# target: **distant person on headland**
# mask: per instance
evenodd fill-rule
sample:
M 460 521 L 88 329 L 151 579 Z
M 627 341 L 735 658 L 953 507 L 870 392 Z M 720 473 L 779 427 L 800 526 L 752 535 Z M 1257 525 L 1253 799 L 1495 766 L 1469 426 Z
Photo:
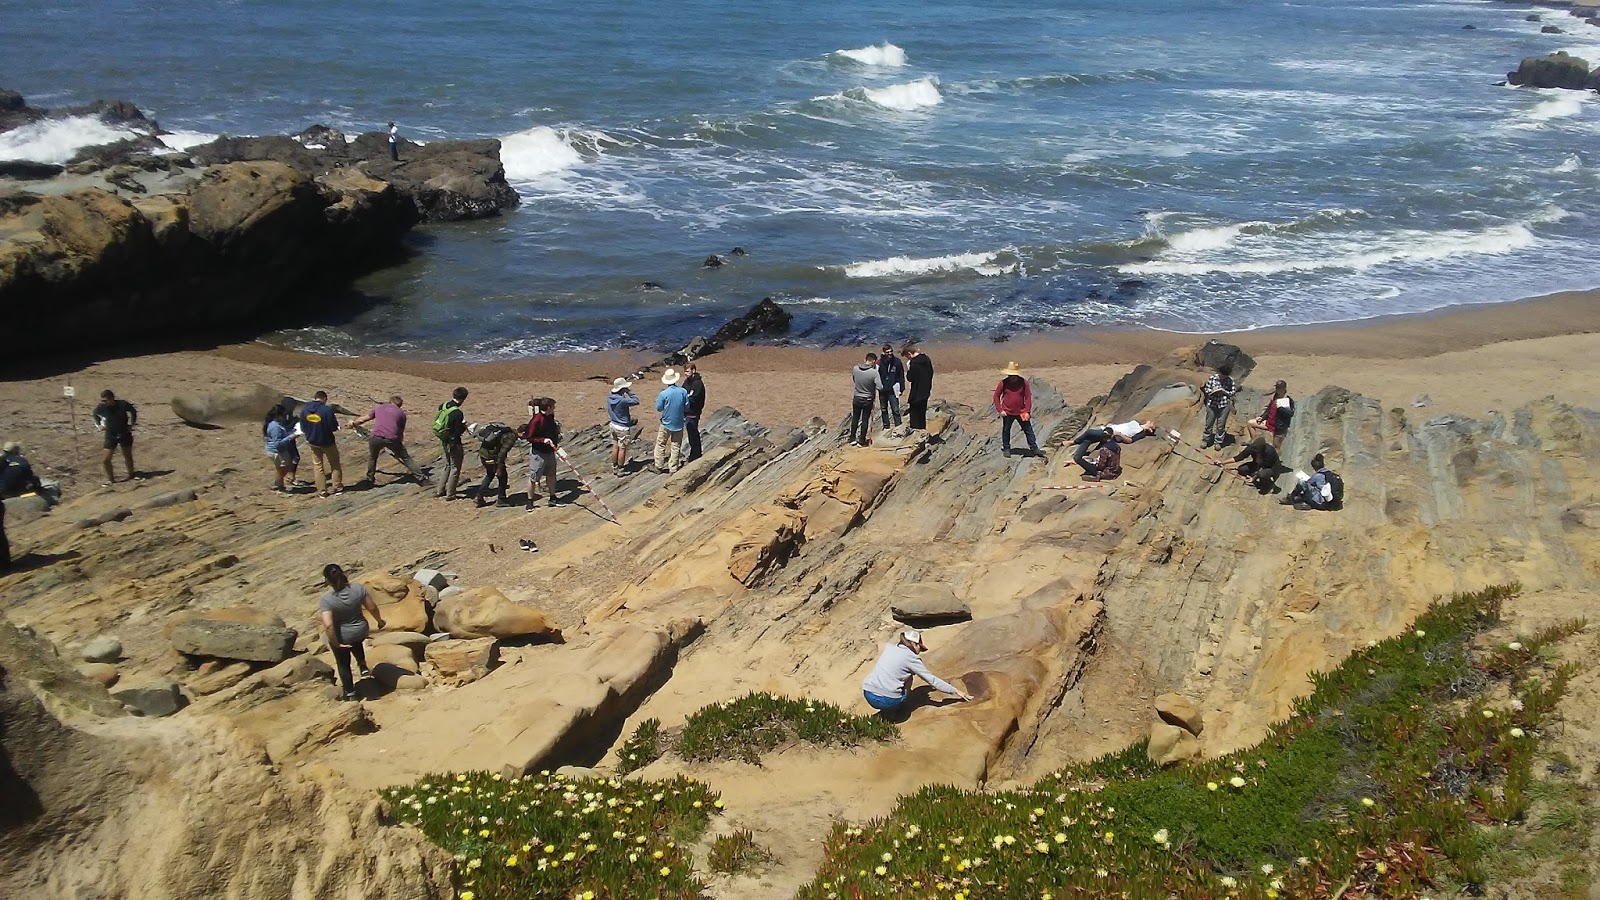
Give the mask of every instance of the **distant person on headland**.
M 105 474 L 105 485 L 115 483 L 113 460 L 116 448 L 120 447 L 130 480 L 137 478 L 133 455 L 134 428 L 138 420 L 137 410 L 129 401 L 117 399 L 112 390 L 104 390 L 101 394 L 101 401 L 92 412 L 96 427 L 103 432 L 103 450 L 102 464 Z
M 1201 450 L 1208 449 L 1214 445 L 1220 449 L 1225 445 L 1227 437 L 1225 428 L 1231 409 L 1232 400 L 1238 388 L 1232 377 L 1232 365 L 1223 364 L 1207 379 L 1202 388 L 1200 400 L 1205 406 L 1205 421 Z
M 685 428 L 688 450 L 685 462 L 692 462 L 702 455 L 701 433 L 699 427 L 700 420 L 706 401 L 706 390 L 703 379 L 695 363 L 691 362 L 686 365 L 687 377 L 684 383 L 684 388 L 688 396 L 688 402 L 685 418 Z
M 657 396 L 655 407 L 661 417 L 654 445 L 654 465 L 657 472 L 667 474 L 677 471 L 682 466 L 683 445 L 688 405 L 688 392 L 678 384 L 682 376 L 676 369 L 668 368 L 660 379 L 665 387 Z
M 632 408 L 640 403 L 638 396 L 631 389 L 632 383 L 624 377 L 618 377 L 613 382 L 613 386 L 607 400 L 607 404 L 611 449 L 611 461 L 614 474 L 619 475 L 624 474 L 628 461 L 631 432 L 636 423 L 632 414 Z
M 284 492 L 294 486 L 293 480 L 299 461 L 292 415 L 284 405 L 278 403 L 269 410 L 263 422 L 264 450 L 274 465 L 275 479 L 271 489 L 276 492 Z
M 366 423 L 373 423 L 367 438 L 369 450 L 369 461 L 363 484 L 370 485 L 375 483 L 377 461 L 380 453 L 387 449 L 395 459 L 403 464 L 413 478 L 425 486 L 432 485 L 430 481 L 413 462 L 404 444 L 404 433 L 407 422 L 407 415 L 403 409 L 403 398 L 395 394 L 385 403 L 374 406 L 366 416 L 352 423 L 352 428 L 359 432 Z
M 1131 421 L 1126 423 L 1110 424 L 1088 429 L 1077 438 L 1074 460 L 1084 471 L 1084 480 L 1098 480 L 1099 473 L 1094 463 L 1088 459 L 1089 449 L 1110 441 L 1121 443 L 1131 443 L 1155 433 L 1158 424 L 1153 421 L 1143 422 Z M 1120 467 L 1120 447 L 1117 459 Z
M 464 462 L 464 450 L 462 439 L 466 429 L 465 415 L 461 408 L 469 393 L 466 387 L 458 387 L 453 390 L 451 399 L 440 405 L 435 415 L 432 429 L 436 438 L 440 441 L 443 456 L 442 463 L 445 471 L 439 476 L 436 496 L 451 501 L 455 500 Z
M 1019 423 L 1030 448 L 1030 455 L 1039 457 L 1040 453 L 1031 419 L 1032 396 L 1030 384 L 1017 367 L 1017 362 L 1012 362 L 1000 373 L 1004 376 L 997 385 L 993 394 L 992 402 L 1002 421 L 1001 436 L 1002 454 L 1006 459 L 1011 457 L 1011 430 L 1014 423 Z
M 968 693 L 944 681 L 929 671 L 919 655 L 928 650 L 917 630 L 906 630 L 901 633 L 896 643 L 885 645 L 872 671 L 863 681 L 863 693 L 866 701 L 873 709 L 883 712 L 895 710 L 906 702 L 913 677 L 920 677 L 936 690 L 955 696 L 959 701 L 968 701 L 972 699 Z
M 893 426 L 902 425 L 902 418 L 899 399 L 906 386 L 905 365 L 896 356 L 890 344 L 884 343 L 880 349 L 878 365 L 881 395 L 880 400 L 880 408 L 882 427 L 887 431 L 891 426 L 891 416 Z
M 398 150 L 398 131 L 396 123 L 393 121 L 388 122 L 388 136 L 387 141 L 391 160 L 395 161 L 399 161 Z
M 339 427 L 333 408 L 329 405 L 327 393 L 319 390 L 314 395 L 314 399 L 301 408 L 300 427 L 313 456 L 314 475 L 319 496 L 327 497 L 340 493 L 344 490 L 339 450 L 336 443 L 336 433 Z
M 547 397 L 530 398 L 528 403 L 530 419 L 520 435 L 530 443 L 530 452 L 526 509 L 532 511 L 536 495 L 536 486 L 542 478 L 546 483 L 546 504 L 551 507 L 558 505 L 556 498 L 557 488 L 557 460 L 556 455 L 560 439 L 560 427 L 554 413 L 555 400 Z
M 365 658 L 363 643 L 370 632 L 363 611 L 370 612 L 379 629 L 385 628 L 386 624 L 377 605 L 363 585 L 351 582 L 339 565 L 329 563 L 322 571 L 329 590 L 322 595 L 319 604 L 320 617 L 329 647 L 334 656 L 342 693 L 341 700 L 352 701 L 359 699 L 354 687 L 350 663 L 353 656 L 361 678 L 370 678 L 371 674 Z
M 1294 401 L 1287 394 L 1286 381 L 1279 380 L 1275 384 L 1274 392 L 1261 416 L 1248 422 L 1245 426 L 1247 434 L 1254 438 L 1259 431 L 1268 434 L 1275 449 L 1280 449 L 1294 414 Z
M 862 362 L 855 365 L 851 371 L 853 391 L 851 416 L 849 427 L 849 441 L 852 446 L 866 446 L 868 442 L 868 433 L 875 399 L 881 387 L 877 354 L 868 352 Z
M 902 350 L 902 355 L 906 362 L 906 376 L 909 386 L 907 401 L 908 425 L 913 430 L 926 430 L 926 411 L 930 399 L 934 373 L 934 368 L 930 358 L 919 350 L 914 343 L 907 343 Z

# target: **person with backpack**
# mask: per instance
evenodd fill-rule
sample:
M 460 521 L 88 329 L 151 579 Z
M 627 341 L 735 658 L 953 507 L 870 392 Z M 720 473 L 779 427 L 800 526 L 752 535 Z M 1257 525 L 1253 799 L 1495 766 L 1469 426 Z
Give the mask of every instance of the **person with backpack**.
M 1280 459 L 1277 449 L 1267 442 L 1266 438 L 1258 436 L 1242 448 L 1231 460 L 1223 459 L 1211 459 L 1212 464 L 1221 467 L 1234 463 L 1242 463 L 1234 472 L 1240 477 L 1249 480 L 1252 485 L 1264 493 L 1270 492 L 1276 489 L 1276 477 L 1279 471 Z
M 478 453 L 485 470 L 485 475 L 476 493 L 475 506 L 481 508 L 488 504 L 488 493 L 491 483 L 498 479 L 498 494 L 496 506 L 504 508 L 510 505 L 506 497 L 509 478 L 507 460 L 518 439 L 516 432 L 508 425 L 498 422 L 493 422 L 480 426 L 475 424 L 468 426 L 468 432 L 479 441 Z
M 906 376 L 908 384 L 907 407 L 909 427 L 913 430 L 926 430 L 926 409 L 931 397 L 934 369 L 930 358 L 919 350 L 915 344 L 907 343 L 902 350 L 902 355 L 906 362 Z
M 328 590 L 319 600 L 319 615 L 328 645 L 334 656 L 342 692 L 340 700 L 351 701 L 359 699 L 354 687 L 350 664 L 353 657 L 362 678 L 370 678 L 371 674 L 365 658 L 363 644 L 370 631 L 364 613 L 370 613 L 380 631 L 387 626 L 379 608 L 364 585 L 350 581 L 340 565 L 329 563 L 322 571 Z
M 1003 377 L 994 390 L 992 404 L 1002 420 L 1001 439 L 1003 457 L 1010 458 L 1012 453 L 1010 440 L 1013 424 L 1019 423 L 1030 448 L 1030 456 L 1041 456 L 1031 421 L 1032 395 L 1029 383 L 1019 370 L 1016 362 L 1012 362 L 1001 373 Z
M 137 478 L 133 455 L 133 430 L 138 420 L 137 409 L 129 401 L 117 399 L 113 391 L 107 389 L 100 394 L 101 401 L 92 412 L 95 425 L 103 434 L 103 450 L 102 464 L 105 474 L 105 486 L 115 483 L 113 463 L 115 450 L 120 446 L 130 481 Z
M 612 468 L 615 475 L 623 475 L 628 464 L 629 446 L 632 428 L 636 425 L 632 413 L 632 408 L 640 403 L 638 396 L 631 390 L 632 382 L 619 376 L 614 382 L 607 400 Z
M 702 456 L 701 434 L 699 428 L 699 423 L 706 401 L 706 391 L 703 379 L 695 363 L 691 362 L 686 365 L 687 377 L 683 385 L 688 397 L 685 419 L 685 432 L 687 440 L 688 452 L 685 463 L 692 462 Z
M 557 507 L 557 474 L 556 455 L 560 438 L 560 427 L 554 412 L 555 401 L 547 397 L 530 398 L 528 404 L 530 420 L 519 435 L 529 442 L 531 448 L 529 464 L 526 510 L 532 511 L 537 496 L 536 486 L 541 477 L 545 479 L 547 487 L 546 502 L 549 507 Z
M 1269 436 L 1275 449 L 1280 449 L 1295 411 L 1294 402 L 1287 394 L 1286 381 L 1280 380 L 1275 383 L 1274 392 L 1261 416 L 1248 422 L 1245 427 L 1248 435 L 1254 437 L 1260 431 Z
M 688 392 L 678 384 L 682 376 L 675 370 L 669 367 L 664 373 L 661 380 L 664 388 L 657 396 L 655 408 L 660 414 L 660 423 L 655 440 L 654 453 L 655 470 L 662 474 L 670 474 L 677 471 L 682 466 L 683 444 L 688 405 Z
M 1217 367 L 1214 373 L 1204 382 L 1199 400 L 1205 407 L 1205 420 L 1201 450 L 1208 450 L 1214 445 L 1219 449 L 1226 445 L 1227 435 L 1225 428 L 1231 409 L 1231 405 L 1238 388 L 1232 377 L 1232 365 L 1224 364 Z
M 467 428 L 462 407 L 470 392 L 464 387 L 457 386 L 452 393 L 452 398 L 438 407 L 432 426 L 433 433 L 440 442 L 443 455 L 444 472 L 440 477 L 436 496 L 451 501 L 456 499 L 464 461 L 464 450 L 462 438 Z
M 900 359 L 896 357 L 890 344 L 886 343 L 881 346 L 878 364 L 881 398 L 880 412 L 883 430 L 888 430 L 891 426 L 891 416 L 894 426 L 902 425 L 902 419 L 899 398 L 906 386 L 905 368 Z
M 862 362 L 855 365 L 851 371 L 853 391 L 852 398 L 852 408 L 849 429 L 849 441 L 852 446 L 867 446 L 869 442 L 868 435 L 874 402 L 881 389 L 877 354 L 868 352 Z
M 338 425 L 334 409 L 329 405 L 327 393 L 319 390 L 314 395 L 314 399 L 302 407 L 300 419 L 300 430 L 312 452 L 316 486 L 319 496 L 325 498 L 343 492 L 342 469 L 336 439 Z
M 1298 510 L 1332 510 L 1342 508 L 1344 486 L 1341 476 L 1327 468 L 1322 454 L 1317 454 L 1311 461 L 1312 474 L 1301 480 L 1291 492 L 1279 502 L 1283 505 L 1291 505 Z M 1297 478 L 1302 474 L 1297 472 Z
M 366 416 L 352 423 L 352 428 L 360 433 L 363 426 L 370 422 L 372 426 L 367 435 L 369 461 L 363 484 L 369 486 L 375 483 L 377 462 L 380 453 L 387 449 L 394 458 L 405 466 L 410 475 L 425 487 L 431 486 L 431 482 L 414 463 L 404 445 L 404 433 L 408 417 L 403 408 L 403 397 L 394 394 L 386 403 L 374 406 Z
M 0 450 L 0 573 L 9 572 L 13 563 L 4 524 L 5 512 L 3 498 L 19 496 L 28 492 L 38 493 L 46 497 L 46 501 L 50 503 L 50 495 L 46 493 L 45 487 L 22 452 L 21 446 L 15 442 L 6 442 Z

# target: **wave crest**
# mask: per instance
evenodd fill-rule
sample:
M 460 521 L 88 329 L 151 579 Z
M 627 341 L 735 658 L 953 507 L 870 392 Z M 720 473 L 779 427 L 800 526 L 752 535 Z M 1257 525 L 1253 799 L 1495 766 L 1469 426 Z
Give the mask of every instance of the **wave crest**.
M 43 119 L 0 134 L 0 159 L 28 161 L 53 164 L 64 164 L 82 148 L 111 143 L 136 136 L 137 132 L 131 129 L 109 125 L 93 114 L 56 119 Z
M 848 60 L 861 65 L 885 68 L 901 68 L 907 64 L 907 53 L 900 47 L 886 41 L 880 44 L 860 48 L 835 50 L 831 56 Z
M 857 262 L 842 267 L 845 275 L 852 278 L 877 278 L 928 275 L 968 270 L 984 276 L 996 276 L 1017 271 L 1020 263 L 1003 261 L 1002 255 L 1015 253 L 1009 250 L 970 253 L 926 258 L 903 257 Z
M 943 98 L 938 87 L 938 81 L 933 75 L 915 81 L 878 88 L 858 88 L 862 99 L 885 108 L 903 111 L 908 111 L 926 108 L 942 104 Z M 845 94 L 848 96 L 856 92 L 852 91 Z

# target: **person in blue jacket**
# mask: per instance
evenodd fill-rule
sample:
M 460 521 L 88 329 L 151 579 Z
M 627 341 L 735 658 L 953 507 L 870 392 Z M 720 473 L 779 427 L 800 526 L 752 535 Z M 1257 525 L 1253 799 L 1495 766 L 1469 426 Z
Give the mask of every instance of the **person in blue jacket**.
M 688 392 L 679 385 L 680 373 L 669 367 L 662 376 L 663 389 L 656 399 L 655 408 L 661 416 L 654 447 L 654 462 L 656 471 L 663 474 L 677 471 L 682 465 L 684 436 L 689 400 Z
M 631 389 L 632 383 L 624 377 L 616 378 L 607 400 L 612 466 L 614 474 L 624 474 L 628 462 L 629 446 L 632 428 L 636 425 L 632 415 L 632 408 L 640 403 L 638 396 Z

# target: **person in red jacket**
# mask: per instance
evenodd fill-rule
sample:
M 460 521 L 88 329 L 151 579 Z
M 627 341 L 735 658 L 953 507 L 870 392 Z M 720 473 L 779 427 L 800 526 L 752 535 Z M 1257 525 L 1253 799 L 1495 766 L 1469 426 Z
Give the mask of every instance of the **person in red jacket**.
M 998 383 L 993 395 L 993 406 L 1002 418 L 1001 439 L 1003 456 L 1009 459 L 1012 454 L 1010 439 L 1013 423 L 1019 423 L 1028 443 L 1031 456 L 1041 456 L 1031 421 L 1032 398 L 1030 384 L 1018 369 L 1016 362 L 1011 362 L 1008 367 L 1002 370 L 1003 379 Z

